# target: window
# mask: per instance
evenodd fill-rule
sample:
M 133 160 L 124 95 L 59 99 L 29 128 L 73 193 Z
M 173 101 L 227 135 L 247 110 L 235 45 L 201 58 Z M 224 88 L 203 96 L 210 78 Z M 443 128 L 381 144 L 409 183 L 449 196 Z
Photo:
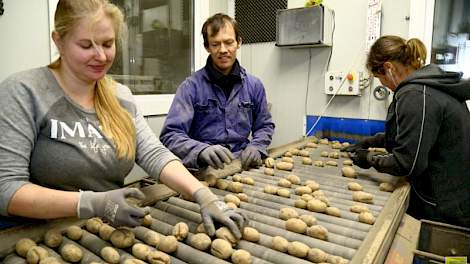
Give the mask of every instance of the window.
M 470 1 L 466 0 L 435 0 L 433 30 L 431 52 L 431 62 L 437 64 L 445 70 L 452 71 L 460 71 L 464 73 L 464 78 L 470 77 L 470 15 Z
M 128 28 L 128 38 L 124 40 L 112 68 L 108 73 L 118 81 L 128 86 L 132 91 L 134 95 L 165 94 L 174 94 L 180 83 L 191 74 L 192 66 L 192 50 L 193 16 L 191 0 L 112 0 L 112 2 L 121 7 L 125 15 Z

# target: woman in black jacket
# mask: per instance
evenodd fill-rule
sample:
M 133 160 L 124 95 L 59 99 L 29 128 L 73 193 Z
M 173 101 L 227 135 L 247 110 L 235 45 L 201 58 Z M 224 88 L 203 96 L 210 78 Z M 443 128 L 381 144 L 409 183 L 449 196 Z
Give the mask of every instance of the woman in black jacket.
M 446 72 L 435 65 L 424 65 L 426 57 L 426 49 L 423 43 L 417 39 L 405 40 L 397 36 L 383 36 L 376 41 L 371 48 L 367 61 L 367 68 L 387 87 L 394 92 L 393 100 L 388 110 L 384 134 L 378 134 L 344 150 L 352 153 L 356 164 L 364 168 L 373 167 L 379 171 L 398 176 L 407 176 L 412 187 L 408 213 L 415 217 L 470 227 L 470 114 L 465 101 L 470 99 L 470 81 L 461 79 L 462 73 Z M 388 154 L 376 155 L 362 151 L 370 147 L 386 147 Z

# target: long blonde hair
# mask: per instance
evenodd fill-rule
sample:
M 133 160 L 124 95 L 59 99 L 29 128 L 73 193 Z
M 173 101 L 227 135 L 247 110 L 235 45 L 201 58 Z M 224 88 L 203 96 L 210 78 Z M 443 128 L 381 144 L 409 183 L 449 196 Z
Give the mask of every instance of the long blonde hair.
M 387 35 L 389 36 L 383 36 L 376 40 L 372 46 L 369 53 L 366 66 L 374 74 L 384 74 L 385 72 L 383 66 L 386 61 L 395 61 L 407 66 L 417 69 L 423 67 L 426 60 L 426 48 L 422 41 L 416 38 L 409 39 L 408 41 L 398 36 Z
M 104 132 L 114 143 L 116 150 L 116 154 L 119 159 L 126 158 L 129 160 L 135 160 L 136 138 L 135 127 L 131 116 L 127 110 L 122 107 L 116 95 L 117 82 L 106 76 L 96 82 L 94 98 L 94 102 L 96 113 Z M 102 16 L 101 11 L 112 20 L 113 25 L 116 36 L 117 47 L 119 47 L 126 28 L 123 14 L 118 7 L 106 0 L 59 0 L 55 14 L 55 32 L 62 38 L 66 36 L 80 19 L 87 18 L 91 18 L 91 26 Z M 61 60 L 60 58 L 50 64 L 49 67 L 55 69 L 60 68 Z

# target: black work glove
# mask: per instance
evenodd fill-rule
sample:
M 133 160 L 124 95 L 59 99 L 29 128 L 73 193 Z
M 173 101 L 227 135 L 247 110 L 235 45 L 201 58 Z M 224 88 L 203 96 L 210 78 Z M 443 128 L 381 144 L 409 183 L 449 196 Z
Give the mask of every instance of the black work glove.
M 363 149 L 367 149 L 370 147 L 383 147 L 384 145 L 385 138 L 383 133 L 377 133 L 376 135 L 371 137 L 367 137 L 364 139 L 358 142 L 347 147 L 342 148 L 340 151 L 345 152 L 355 152 L 358 150 Z
M 240 157 L 241 163 L 243 168 L 246 169 L 252 166 L 256 166 L 261 164 L 262 162 L 261 158 L 261 154 L 257 148 L 253 146 L 248 146 L 241 152 Z
M 234 157 L 230 150 L 220 145 L 212 145 L 202 150 L 199 155 L 198 158 L 199 161 L 212 167 L 216 169 L 221 169 L 224 167 L 224 163 L 229 164 L 234 158 Z
M 370 152 L 366 149 L 359 149 L 350 155 L 350 157 L 354 164 L 364 169 L 368 169 L 372 166 L 373 162 L 373 158 L 376 153 Z
M 213 236 L 215 233 L 214 220 L 226 226 L 237 239 L 241 239 L 242 235 L 241 231 L 246 223 L 247 220 L 245 216 L 228 207 L 224 202 L 219 200 L 207 187 L 202 187 L 194 192 L 193 198 L 200 206 L 200 211 L 202 218 L 205 230 L 209 236 Z
M 132 197 L 144 200 L 145 196 L 141 191 L 136 188 L 125 188 L 104 192 L 84 191 L 80 193 L 79 203 L 77 212 L 79 218 L 84 219 L 94 217 L 100 217 L 109 222 L 110 225 L 118 227 L 119 226 L 128 226 L 133 227 L 141 224 L 141 220 L 148 212 L 148 208 L 139 208 L 129 205 L 126 200 L 127 197 Z

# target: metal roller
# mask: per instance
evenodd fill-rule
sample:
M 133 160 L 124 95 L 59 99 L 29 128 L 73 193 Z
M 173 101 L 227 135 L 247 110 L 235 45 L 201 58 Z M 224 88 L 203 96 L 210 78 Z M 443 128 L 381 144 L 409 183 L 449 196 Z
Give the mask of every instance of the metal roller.
M 259 258 L 267 260 L 273 263 L 282 264 L 288 263 L 305 264 L 311 264 L 311 262 L 290 255 L 285 253 L 279 252 L 263 246 L 244 240 L 240 240 L 237 247 L 244 250 L 248 251 L 253 255 L 257 256 Z
M 284 229 L 278 228 L 262 223 L 255 221 L 249 221 L 248 225 L 256 229 L 260 232 L 267 235 L 272 236 L 281 236 L 285 238 L 290 241 L 298 241 L 303 243 L 311 247 L 318 248 L 333 255 L 341 256 L 345 258 L 350 259 L 353 257 L 356 250 L 354 249 L 339 245 L 326 241 L 315 239 L 311 237 L 288 231 Z
M 13 253 L 5 257 L 5 258 L 2 263 L 7 264 L 26 264 L 26 260 Z
M 47 250 L 49 254 L 49 256 L 54 257 L 60 262 L 63 263 L 69 263 L 62 259 L 61 255 L 57 253 L 57 252 L 50 248 L 46 245 L 42 244 L 39 244 L 37 245 Z
M 125 251 L 121 249 L 116 248 L 110 243 L 105 241 L 99 237 L 85 230 L 83 230 L 82 236 L 80 240 L 78 242 L 83 246 L 92 252 L 96 255 L 101 257 L 101 249 L 108 246 L 116 249 L 120 255 L 120 261 L 122 262 L 126 260 L 127 259 L 134 259 L 135 257 Z

